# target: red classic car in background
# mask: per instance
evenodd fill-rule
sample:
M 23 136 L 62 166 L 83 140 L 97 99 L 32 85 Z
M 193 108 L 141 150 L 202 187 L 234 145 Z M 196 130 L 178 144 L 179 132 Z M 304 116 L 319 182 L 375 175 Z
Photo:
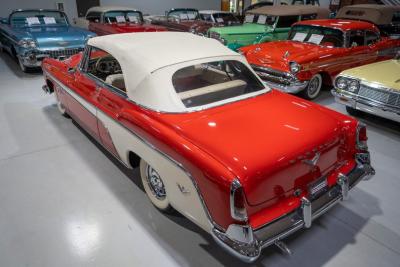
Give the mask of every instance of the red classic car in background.
M 293 25 L 289 34 L 288 40 L 259 44 L 241 48 L 241 52 L 245 55 L 248 61 L 263 80 L 274 88 L 290 93 L 296 93 L 301 92 L 306 99 L 315 99 L 319 94 L 323 83 L 331 85 L 335 76 L 343 70 L 370 63 L 395 57 L 396 53 L 400 48 L 400 41 L 387 37 L 381 36 L 378 28 L 371 23 L 353 20 L 335 19 L 317 20 L 303 21 Z
M 104 35 L 121 33 L 142 32 L 149 32 L 168 31 L 165 27 L 148 24 L 144 23 L 142 12 L 128 7 L 100 6 L 93 7 L 88 10 L 85 18 L 80 18 L 75 22 L 80 26 L 86 28 L 100 36 Z
M 165 16 L 155 16 L 151 18 L 151 24 L 158 25 L 166 27 L 170 31 L 190 32 L 201 35 L 205 35 L 209 28 L 213 27 L 214 23 L 207 21 L 202 20 L 199 13 L 198 9 L 184 8 L 179 8 L 175 9 L 171 9 L 168 13 L 167 11 Z
M 58 107 L 62 114 L 69 115 L 117 158 L 129 168 L 139 167 L 144 189 L 152 203 L 161 210 L 175 209 L 213 236 L 222 247 L 244 261 L 251 262 L 258 258 L 263 248 L 275 244 L 286 250 L 282 239 L 300 229 L 312 227 L 312 221 L 348 196 L 348 191 L 360 181 L 373 175 L 367 144 L 366 127 L 352 118 L 310 102 L 266 87 L 243 57 L 227 48 L 216 40 L 185 33 L 165 32 L 109 35 L 90 39 L 84 52 L 64 61 L 47 59 L 42 63 L 46 85 L 42 88 L 49 93 L 55 92 Z

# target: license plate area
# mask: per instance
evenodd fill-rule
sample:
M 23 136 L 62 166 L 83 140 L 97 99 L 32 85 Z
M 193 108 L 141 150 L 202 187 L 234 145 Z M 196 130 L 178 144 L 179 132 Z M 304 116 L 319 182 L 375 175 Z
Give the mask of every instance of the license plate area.
M 328 190 L 328 186 L 327 177 L 325 176 L 320 178 L 315 181 L 311 182 L 308 186 L 309 193 L 309 197 L 312 199 L 314 199 L 318 197 L 322 194 L 326 192 Z

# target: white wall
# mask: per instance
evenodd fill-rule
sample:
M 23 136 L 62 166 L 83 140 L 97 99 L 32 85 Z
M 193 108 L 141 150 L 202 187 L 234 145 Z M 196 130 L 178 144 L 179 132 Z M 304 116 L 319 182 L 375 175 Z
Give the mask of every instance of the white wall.
M 1 4 L 0 13 L 0 17 L 6 17 L 10 14 L 12 10 L 17 9 L 37 8 L 52 9 L 56 9 L 56 2 L 64 2 L 65 11 L 71 21 L 72 18 L 77 16 L 76 0 L 0 0 L 0 6 Z
M 101 0 L 101 5 L 113 5 L 132 6 L 137 9 L 142 11 L 145 14 L 164 14 L 165 11 L 174 8 L 196 8 L 200 10 L 203 9 L 211 9 L 220 10 L 221 4 L 221 0 Z

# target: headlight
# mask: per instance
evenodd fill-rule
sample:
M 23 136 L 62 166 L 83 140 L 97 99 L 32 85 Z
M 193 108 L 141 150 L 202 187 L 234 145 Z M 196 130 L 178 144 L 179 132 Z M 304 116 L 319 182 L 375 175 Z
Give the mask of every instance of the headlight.
M 23 39 L 18 42 L 18 45 L 24 48 L 36 48 L 36 46 L 37 46 L 35 41 L 31 39 Z
M 358 93 L 358 92 L 360 85 L 359 81 L 355 79 L 344 77 L 341 76 L 336 79 L 335 84 L 336 88 L 340 89 L 341 90 L 345 90 L 354 93 Z
M 190 29 L 190 31 L 191 33 L 196 34 L 196 30 L 194 29 Z
M 300 71 L 301 66 L 296 62 L 291 62 L 289 63 L 290 67 L 290 71 L 294 74 L 295 74 Z
M 220 34 L 216 32 L 212 31 L 210 32 L 209 33 L 209 37 L 215 39 L 220 39 Z

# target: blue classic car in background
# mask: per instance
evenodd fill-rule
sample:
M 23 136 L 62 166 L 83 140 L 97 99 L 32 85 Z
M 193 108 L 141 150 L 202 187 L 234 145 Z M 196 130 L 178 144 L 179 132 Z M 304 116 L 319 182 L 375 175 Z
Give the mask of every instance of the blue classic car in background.
M 41 61 L 46 57 L 57 58 L 61 59 L 69 57 L 83 50 L 87 40 L 96 34 L 83 29 L 71 26 L 65 13 L 57 10 L 30 9 L 28 10 L 15 10 L 5 19 L 1 19 L 0 28 L 0 50 L 4 49 L 17 58 L 22 71 L 26 72 L 30 68 L 41 66 Z

